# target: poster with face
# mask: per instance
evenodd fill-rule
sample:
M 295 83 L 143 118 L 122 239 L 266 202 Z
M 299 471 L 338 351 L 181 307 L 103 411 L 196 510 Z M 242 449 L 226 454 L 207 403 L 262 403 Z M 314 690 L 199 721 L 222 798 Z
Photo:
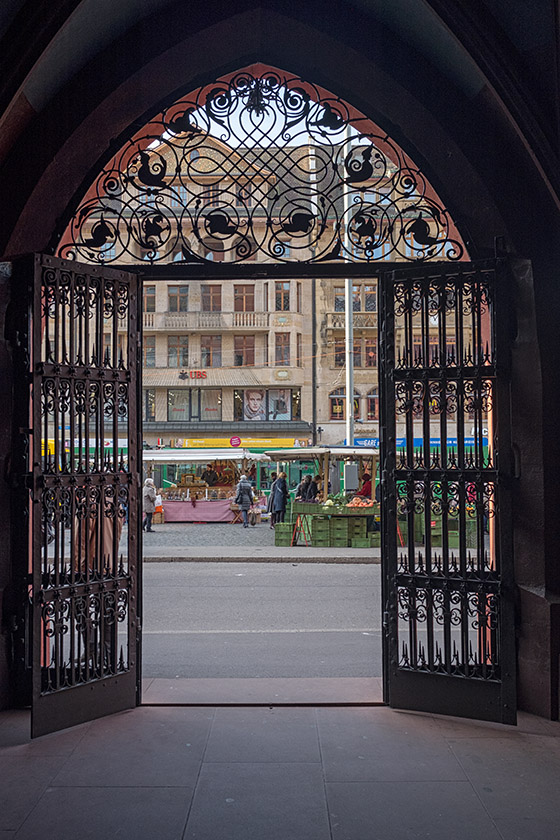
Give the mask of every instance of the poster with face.
M 268 392 L 269 401 L 268 410 L 268 420 L 291 420 L 291 395 L 289 389 L 275 389 Z
M 244 391 L 244 420 L 266 420 L 266 393 L 264 389 L 248 389 Z

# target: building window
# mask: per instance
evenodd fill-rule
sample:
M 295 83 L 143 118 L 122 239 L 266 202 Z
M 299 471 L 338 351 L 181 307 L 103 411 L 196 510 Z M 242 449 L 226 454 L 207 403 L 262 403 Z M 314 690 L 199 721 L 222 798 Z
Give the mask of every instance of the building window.
M 168 366 L 172 368 L 183 367 L 188 366 L 188 336 L 180 335 L 168 335 Z
M 156 352 L 155 335 L 144 336 L 143 341 L 143 366 L 147 368 L 153 368 L 156 364 Z
M 345 367 L 345 339 L 335 339 L 334 346 L 334 366 L 339 368 Z
M 377 367 L 377 341 L 374 339 L 365 339 L 365 367 Z
M 351 295 L 352 293 L 352 308 L 353 312 L 357 312 L 361 311 L 361 289 L 360 285 L 353 285 Z
M 263 363 L 266 368 L 269 364 L 269 348 L 268 335 L 264 335 L 264 344 Z
M 222 335 L 201 335 L 201 361 L 202 367 L 221 367 L 222 363 Z
M 296 311 L 301 314 L 302 311 L 302 284 L 298 281 L 296 288 Z
M 363 296 L 364 310 L 367 312 L 377 312 L 377 291 L 375 286 L 371 285 L 364 285 L 363 290 Z
M 377 387 L 370 389 L 367 395 L 367 420 L 378 420 L 379 402 L 378 391 Z
M 238 336 L 234 336 L 234 366 L 254 366 L 255 362 L 255 337 L 251 335 L 243 336 L 236 335 Z
M 155 285 L 143 285 L 143 312 L 156 312 L 156 289 Z
M 234 419 L 238 421 L 260 421 L 267 420 L 272 422 L 276 421 L 297 420 L 301 418 L 301 394 L 299 389 L 273 389 L 256 388 L 234 391 Z
M 344 388 L 339 388 L 329 394 L 330 412 L 330 420 L 345 420 L 345 392 Z
M 296 365 L 301 368 L 302 365 L 302 334 L 298 333 L 296 336 Z
M 362 343 L 360 339 L 354 340 L 353 349 L 353 364 L 354 368 L 358 368 L 362 367 L 362 358 L 361 347 Z
M 183 388 L 181 389 L 169 389 L 167 393 L 168 413 L 168 421 L 183 422 L 196 422 L 202 420 L 222 420 L 222 414 L 221 408 L 222 402 L 221 389 L 197 389 Z
M 255 312 L 255 304 L 254 285 L 234 285 L 234 312 Z
M 275 282 L 275 311 L 290 311 L 290 284 L 289 280 L 284 282 Z
M 182 185 L 173 186 L 173 191 L 170 202 L 171 207 L 176 208 L 180 208 L 187 205 L 189 198 L 188 191 L 186 187 Z
M 188 285 L 173 285 L 168 287 L 168 312 L 188 312 Z
M 290 366 L 290 333 L 275 333 L 275 366 Z
M 429 335 L 429 359 L 424 361 L 424 349 L 423 340 L 421 335 L 413 335 L 413 351 L 412 364 L 419 366 L 427 366 L 439 363 L 439 340 L 437 335 Z
M 142 412 L 142 419 L 145 421 L 155 421 L 155 389 L 143 389 Z
M 205 312 L 220 312 L 222 308 L 221 289 L 221 285 L 202 285 L 201 289 L 202 311 Z
M 333 391 L 329 394 L 330 412 L 330 420 L 345 420 L 345 402 L 346 404 L 345 388 L 341 387 Z M 360 419 L 360 394 L 355 391 L 354 396 L 353 404 L 354 412 L 354 419 Z
M 241 207 L 251 207 L 253 203 L 252 195 L 253 191 L 253 185 L 250 183 L 246 183 L 237 187 L 236 198 L 236 206 Z
M 335 286 L 334 289 L 334 312 L 345 312 L 345 290 L 343 286 Z
M 219 205 L 219 198 L 220 190 L 219 185 L 211 185 L 203 192 L 202 197 L 206 206 L 214 207 Z

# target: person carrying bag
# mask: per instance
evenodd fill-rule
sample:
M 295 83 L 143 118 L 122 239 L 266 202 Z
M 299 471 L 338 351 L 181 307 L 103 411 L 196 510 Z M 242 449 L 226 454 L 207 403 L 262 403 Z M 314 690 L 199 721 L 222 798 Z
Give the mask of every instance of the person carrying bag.
M 241 475 L 240 480 L 237 486 L 236 491 L 235 502 L 239 507 L 242 513 L 243 521 L 243 527 L 245 528 L 249 527 L 249 511 L 254 503 L 254 498 L 252 488 L 250 483 L 245 475 Z

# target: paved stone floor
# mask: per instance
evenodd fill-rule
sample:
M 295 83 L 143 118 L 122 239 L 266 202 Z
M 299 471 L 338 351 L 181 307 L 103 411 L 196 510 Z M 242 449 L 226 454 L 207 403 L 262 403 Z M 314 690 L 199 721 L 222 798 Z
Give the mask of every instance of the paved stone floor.
M 29 742 L 29 714 L 19 711 L 0 713 L 0 840 L 104 840 L 115 837 L 119 840 L 555 840 L 560 834 L 558 787 L 560 776 L 560 725 L 522 714 L 518 728 L 449 718 L 395 712 L 387 708 L 202 708 L 145 706 Z

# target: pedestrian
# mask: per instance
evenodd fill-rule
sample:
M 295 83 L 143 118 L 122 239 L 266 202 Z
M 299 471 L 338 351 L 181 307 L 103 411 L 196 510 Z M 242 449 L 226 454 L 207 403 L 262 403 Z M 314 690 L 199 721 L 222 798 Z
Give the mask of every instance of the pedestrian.
M 305 475 L 304 477 L 296 489 L 295 500 L 304 502 L 308 500 L 309 493 L 309 489 L 311 484 L 311 475 Z
M 271 480 L 271 484 L 270 491 L 267 501 L 267 511 L 270 515 L 270 527 L 274 529 L 275 519 L 275 514 L 272 508 L 272 504 L 274 492 L 274 488 L 277 478 L 277 472 L 273 471 L 270 476 Z
M 289 494 L 287 482 L 287 476 L 285 472 L 280 472 L 271 492 L 271 510 L 274 515 L 274 520 L 275 524 L 284 522 L 285 513 Z
M 248 513 L 254 502 L 252 487 L 245 474 L 241 475 L 236 490 L 235 503 L 240 507 L 243 519 L 243 527 L 247 528 L 249 524 Z
M 152 532 L 152 517 L 156 507 L 156 491 L 154 482 L 152 478 L 147 478 L 144 484 L 143 493 L 143 508 L 144 514 L 142 526 L 143 531 Z
M 317 498 L 319 494 L 320 476 L 316 474 L 311 481 L 308 489 L 307 500 L 313 502 L 317 501 Z

